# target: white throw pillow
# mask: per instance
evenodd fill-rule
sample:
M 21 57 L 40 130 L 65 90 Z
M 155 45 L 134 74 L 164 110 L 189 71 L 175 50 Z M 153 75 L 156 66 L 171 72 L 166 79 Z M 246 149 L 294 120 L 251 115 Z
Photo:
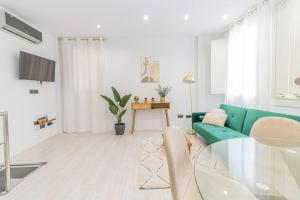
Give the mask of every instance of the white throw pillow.
M 217 126 L 224 127 L 227 117 L 227 115 L 225 113 L 219 112 L 210 113 L 212 112 L 208 113 L 206 113 L 202 122 L 202 123 L 207 124 L 215 125 Z

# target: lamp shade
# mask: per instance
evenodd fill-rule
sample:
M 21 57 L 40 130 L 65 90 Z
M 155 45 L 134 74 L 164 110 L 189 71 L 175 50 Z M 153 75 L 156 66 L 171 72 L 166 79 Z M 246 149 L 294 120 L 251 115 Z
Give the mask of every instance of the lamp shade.
M 195 83 L 196 81 L 193 75 L 189 74 L 190 75 L 186 75 L 183 79 L 183 82 L 186 83 Z

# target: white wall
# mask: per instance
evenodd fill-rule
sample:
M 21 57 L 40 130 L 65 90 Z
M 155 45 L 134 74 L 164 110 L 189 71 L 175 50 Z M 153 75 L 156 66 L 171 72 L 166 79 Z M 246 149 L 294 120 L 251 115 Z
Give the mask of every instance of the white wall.
M 38 81 L 20 80 L 18 78 L 18 59 L 20 50 L 44 57 L 51 59 L 57 60 L 57 39 L 47 34 L 43 34 L 43 40 L 42 44 L 36 45 L 12 35 L 2 31 L 0 31 L 0 107 L 0 111 L 8 111 L 9 115 L 10 146 L 12 155 L 22 151 L 43 140 L 51 135 L 61 131 L 59 108 L 60 104 L 60 90 L 59 71 L 59 67 L 57 63 L 56 74 L 57 81 L 54 83 L 48 83 L 44 82 L 42 86 Z M 46 128 L 42 130 L 36 131 L 33 122 L 39 117 L 41 117 L 48 114 L 53 114 L 58 117 L 58 120 L 54 126 Z M 39 89 L 39 95 L 29 95 L 29 89 Z M 2 134 L 2 130 L 0 130 L 0 134 Z
M 188 85 L 184 84 L 182 80 L 185 75 L 196 72 L 196 60 L 195 53 L 196 45 L 194 37 L 127 37 L 125 38 L 111 38 L 105 41 L 107 75 L 106 73 L 107 87 L 114 86 L 123 94 L 130 93 L 139 97 L 143 101 L 144 97 L 160 99 L 158 95 L 154 90 L 159 84 L 147 83 L 141 83 L 140 78 L 140 58 L 146 56 L 156 56 L 160 57 L 161 85 L 165 86 L 170 85 L 172 89 L 171 93 L 167 96 L 167 100 L 171 102 L 171 108 L 170 112 L 171 120 L 171 124 L 175 124 L 184 129 L 188 128 L 190 124 L 190 119 L 177 119 L 177 114 L 189 114 L 190 110 Z M 136 130 L 163 130 L 165 126 L 165 114 L 161 111 L 157 111 L 145 112 L 141 111 L 137 113 L 136 126 Z M 124 120 L 127 124 L 127 130 L 131 129 L 131 110 L 126 115 Z M 114 120 L 108 112 L 108 128 L 111 128 Z M 105 93 L 109 94 L 111 93 L 108 89 Z M 194 86 L 194 97 L 196 96 Z

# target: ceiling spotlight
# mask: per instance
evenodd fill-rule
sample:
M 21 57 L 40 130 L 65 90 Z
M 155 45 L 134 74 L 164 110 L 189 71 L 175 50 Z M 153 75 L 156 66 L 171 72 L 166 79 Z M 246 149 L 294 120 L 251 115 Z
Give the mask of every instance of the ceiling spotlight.
M 190 17 L 189 15 L 185 15 L 184 18 L 185 21 L 187 21 L 191 18 Z
M 227 20 L 228 18 L 227 14 L 226 16 L 225 14 L 223 17 L 223 20 Z
M 149 16 L 148 15 L 144 15 L 143 18 L 146 22 L 147 21 L 149 20 Z
M 98 28 L 96 29 L 98 29 L 102 28 L 101 27 L 100 23 L 99 25 L 98 23 L 96 27 Z

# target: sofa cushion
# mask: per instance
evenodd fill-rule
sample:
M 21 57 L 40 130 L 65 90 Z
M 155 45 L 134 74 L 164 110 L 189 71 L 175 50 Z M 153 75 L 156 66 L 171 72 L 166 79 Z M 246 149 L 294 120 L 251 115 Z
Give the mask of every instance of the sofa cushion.
M 215 125 L 217 126 L 224 127 L 225 121 L 226 123 L 227 115 L 228 114 L 222 113 L 213 113 L 209 112 L 211 113 L 206 113 L 206 116 L 205 114 L 203 121 L 202 119 L 202 123 L 207 124 Z
M 228 116 L 225 125 L 226 126 L 236 131 L 241 132 L 242 132 L 242 130 L 243 126 L 247 111 L 247 109 L 239 107 L 229 105 L 221 104 L 220 107 L 221 109 L 225 110 L 225 111 Z
M 253 109 L 248 109 L 244 124 L 243 128 L 242 133 L 248 136 L 249 136 L 251 131 L 252 127 L 257 120 L 263 117 L 271 117 L 269 116 L 278 117 L 282 117 L 292 119 L 300 122 L 300 116 L 297 116 L 285 114 L 272 112 L 265 111 Z
M 205 124 L 198 122 L 194 123 L 193 124 L 193 129 L 205 139 L 206 139 L 209 144 L 224 140 L 236 138 L 248 137 L 243 134 L 239 132 L 233 130 L 227 127 L 221 127 L 213 125 Z

